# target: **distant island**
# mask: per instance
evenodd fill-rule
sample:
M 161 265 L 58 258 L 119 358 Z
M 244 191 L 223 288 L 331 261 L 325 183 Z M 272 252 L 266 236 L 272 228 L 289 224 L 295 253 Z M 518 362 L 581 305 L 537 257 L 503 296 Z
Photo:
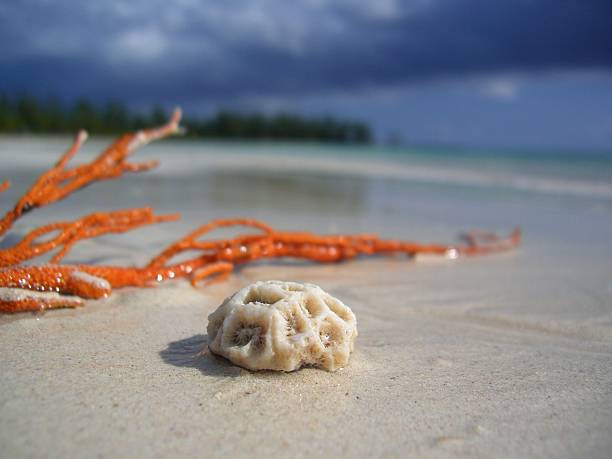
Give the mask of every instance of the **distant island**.
M 0 94 L 0 133 L 74 133 L 82 128 L 93 134 L 116 134 L 160 124 L 166 120 L 168 113 L 160 106 L 155 106 L 149 112 L 131 111 L 121 103 L 110 101 L 105 104 L 97 105 L 85 99 L 80 99 L 68 106 L 56 99 L 50 98 L 43 101 L 31 96 L 10 97 Z M 187 129 L 187 137 L 218 139 L 268 139 L 350 143 L 369 143 L 373 140 L 369 127 L 363 122 L 340 120 L 332 117 L 308 118 L 293 114 L 282 113 L 273 115 L 222 110 L 211 117 L 185 117 L 183 124 Z

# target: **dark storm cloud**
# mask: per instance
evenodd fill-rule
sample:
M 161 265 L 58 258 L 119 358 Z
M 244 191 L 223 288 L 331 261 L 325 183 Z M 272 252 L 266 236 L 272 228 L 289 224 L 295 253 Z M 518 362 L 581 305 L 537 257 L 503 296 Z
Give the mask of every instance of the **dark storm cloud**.
M 171 2 L 133 1 L 82 2 L 30 0 L 0 5 L 1 74 L 0 89 L 11 92 L 26 91 L 42 95 L 55 94 L 69 98 L 83 95 L 100 99 L 115 97 L 138 103 L 163 94 L 164 100 L 239 100 L 246 97 L 346 91 L 444 78 L 458 78 L 489 73 L 612 68 L 612 1 L 551 0 L 498 2 L 487 0 L 422 0 L 402 1 L 304 0 L 300 1 L 224 2 L 185 0 Z

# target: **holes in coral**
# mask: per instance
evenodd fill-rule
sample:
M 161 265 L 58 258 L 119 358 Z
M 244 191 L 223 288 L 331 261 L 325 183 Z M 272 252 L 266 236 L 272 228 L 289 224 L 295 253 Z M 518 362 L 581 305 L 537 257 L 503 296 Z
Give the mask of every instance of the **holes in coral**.
M 343 338 L 340 329 L 332 324 L 325 322 L 321 327 L 319 331 L 319 335 L 322 345 L 327 348 L 335 345 L 340 344 Z
M 259 334 L 260 330 L 259 327 L 249 327 L 243 324 L 240 324 L 233 333 L 232 338 L 232 343 L 238 346 L 243 346 L 249 343 L 252 338 L 255 334 Z
M 252 288 L 248 293 L 244 301 L 245 304 L 255 303 L 262 304 L 266 304 L 270 305 L 275 303 L 283 299 L 283 295 L 279 292 L 270 289 Z
M 257 351 L 261 351 L 264 347 L 266 342 L 266 338 L 265 334 L 261 333 L 255 336 L 254 336 L 252 340 L 251 341 L 251 349 Z
M 330 297 L 324 297 L 325 304 L 329 307 L 329 309 L 333 312 L 340 318 L 346 322 L 351 321 L 351 317 L 346 307 L 340 304 L 334 299 Z
M 265 342 L 265 328 L 257 324 L 250 324 L 240 323 L 239 325 L 234 331 L 231 338 L 233 344 L 242 347 L 250 343 L 252 348 L 260 348 L 264 346 Z
M 285 335 L 288 336 L 292 336 L 296 334 L 297 332 L 296 328 L 297 324 L 296 318 L 294 313 L 290 312 L 285 314 L 284 313 L 283 317 L 285 321 Z
M 304 332 L 306 325 L 303 318 L 294 310 L 287 311 L 283 311 L 282 315 L 285 321 L 285 332 L 286 336 L 292 336 L 298 333 Z
M 314 317 L 319 315 L 323 311 L 323 307 L 316 296 L 308 296 L 304 302 L 304 307 L 308 313 L 310 317 Z

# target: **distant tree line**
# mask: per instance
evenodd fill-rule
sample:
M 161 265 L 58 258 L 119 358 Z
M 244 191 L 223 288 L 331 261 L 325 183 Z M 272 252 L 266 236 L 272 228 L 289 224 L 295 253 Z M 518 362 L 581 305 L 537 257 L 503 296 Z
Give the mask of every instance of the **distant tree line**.
M 85 99 L 80 99 L 68 106 L 53 98 L 42 101 L 27 95 L 13 98 L 0 94 L 0 133 L 73 133 L 82 128 L 93 134 L 116 134 L 160 124 L 166 121 L 168 115 L 162 107 L 156 105 L 148 113 L 131 111 L 123 104 L 112 101 L 102 105 L 96 105 Z M 187 129 L 187 136 L 196 137 L 234 139 L 278 139 L 362 143 L 369 143 L 371 139 L 370 129 L 365 123 L 340 120 L 331 117 L 317 118 L 307 118 L 290 114 L 265 115 L 256 113 L 250 114 L 228 111 L 221 111 L 207 118 L 186 117 L 182 123 Z

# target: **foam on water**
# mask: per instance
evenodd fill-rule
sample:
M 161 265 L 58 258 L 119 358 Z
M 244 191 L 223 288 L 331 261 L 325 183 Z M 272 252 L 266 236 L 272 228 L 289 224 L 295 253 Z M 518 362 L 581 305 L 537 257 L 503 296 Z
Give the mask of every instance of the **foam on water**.
M 523 152 L 509 153 L 445 149 L 432 150 L 420 149 L 391 150 L 376 146 L 364 147 L 306 144 L 261 143 L 230 143 L 170 140 L 160 144 L 150 145 L 142 158 L 159 158 L 162 166 L 154 173 L 162 175 L 191 175 L 213 170 L 244 169 L 246 157 L 251 171 L 293 171 L 350 175 L 373 176 L 425 183 L 497 188 L 558 195 L 612 199 L 612 155 L 537 153 L 527 155 Z M 21 138 L 0 137 L 0 151 L 20 151 L 19 155 L 11 155 L 0 160 L 0 170 L 29 171 L 47 168 L 62 150 L 61 146 L 69 144 L 69 139 L 36 137 Z M 108 139 L 97 139 L 86 144 L 80 156 L 90 158 L 103 148 Z

